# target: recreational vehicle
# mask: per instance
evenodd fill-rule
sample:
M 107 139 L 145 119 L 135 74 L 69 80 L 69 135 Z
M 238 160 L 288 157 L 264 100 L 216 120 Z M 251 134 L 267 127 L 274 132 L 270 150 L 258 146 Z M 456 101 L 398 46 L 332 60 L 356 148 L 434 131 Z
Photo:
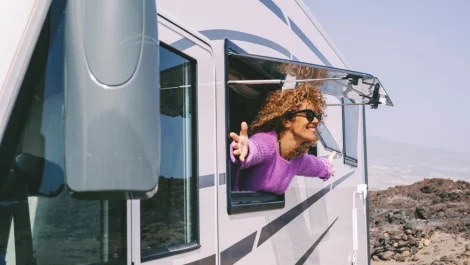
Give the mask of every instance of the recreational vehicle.
M 9 0 L 0 2 L 0 227 L 0 264 L 16 265 L 95 264 L 190 264 L 194 265 L 225 264 L 369 264 L 367 193 L 366 109 L 394 105 L 375 75 L 352 70 L 301 0 L 180 1 L 170 0 Z M 251 122 L 270 91 L 292 89 L 305 82 L 317 84 L 327 101 L 326 119 L 318 126 L 319 142 L 307 152 L 322 158 L 336 151 L 334 162 L 335 176 L 325 181 L 315 177 L 295 176 L 286 192 L 279 194 L 233 189 L 232 165 L 229 157 L 230 131 L 238 132 L 242 121 Z

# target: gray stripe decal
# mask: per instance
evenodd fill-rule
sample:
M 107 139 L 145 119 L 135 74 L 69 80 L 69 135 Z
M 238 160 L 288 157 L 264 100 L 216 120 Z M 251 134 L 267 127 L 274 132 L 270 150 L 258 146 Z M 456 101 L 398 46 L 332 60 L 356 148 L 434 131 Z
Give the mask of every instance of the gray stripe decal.
M 171 46 L 179 50 L 185 50 L 197 44 L 191 41 L 186 38 L 183 38 L 171 44 Z
M 311 41 L 295 23 L 289 18 L 289 23 L 290 21 L 291 28 L 296 35 L 307 45 L 310 49 L 325 65 L 330 66 L 331 66 L 331 64 L 326 58 Z
M 221 29 L 214 29 L 210 30 L 204 30 L 199 32 L 204 35 L 211 40 L 221 40 L 225 38 L 253 43 L 270 48 L 277 51 L 282 54 L 288 58 L 291 58 L 291 53 L 284 47 L 268 39 L 255 35 L 243 32 L 231 30 Z M 289 18 L 292 30 L 310 49 L 324 64 L 328 66 L 332 66 L 330 62 L 326 58 L 318 49 L 308 38 L 293 21 Z M 179 50 L 183 51 L 195 45 L 196 44 L 184 38 L 171 44 L 171 46 Z M 299 61 L 296 57 L 295 61 Z
M 336 181 L 332 183 L 332 189 L 334 189 L 335 188 L 345 180 L 355 173 L 355 171 L 351 171 L 353 172 L 350 172 L 341 178 Z
M 233 264 L 241 259 L 252 251 L 254 243 L 256 238 L 257 232 L 255 232 L 250 235 L 239 241 L 225 250 L 221 252 L 221 265 L 229 264 Z M 288 223 L 303 212 L 306 208 L 298 212 L 293 212 L 292 209 L 271 222 L 263 227 L 258 243 L 258 247 L 262 244 L 261 239 L 261 235 L 263 235 L 263 231 L 266 231 L 274 222 L 278 226 L 277 230 L 267 236 L 264 241 L 268 239 Z M 299 206 L 305 206 L 306 203 L 311 205 L 324 195 L 330 191 L 330 186 L 327 186 L 320 191 L 310 197 L 306 200 L 293 208 L 297 208 Z M 333 183 L 335 188 L 337 186 L 354 173 L 354 170 L 344 176 L 340 179 Z M 313 197 L 321 193 L 321 196 L 314 201 L 309 201 Z M 283 224 L 277 224 L 276 222 L 281 219 L 287 222 Z M 328 228 L 324 235 L 330 229 Z M 324 236 L 322 234 L 320 241 Z M 287 216 L 287 219 L 282 217 Z M 325 191 L 322 193 L 323 189 Z
M 209 256 L 199 260 L 192 262 L 184 264 L 186 265 L 215 265 L 216 263 L 216 259 L 215 254 L 210 256 Z
M 214 29 L 212 30 L 204 30 L 199 32 L 204 35 L 211 40 L 221 40 L 225 38 L 232 40 L 237 40 L 249 42 L 257 44 L 268 47 L 279 52 L 284 55 L 289 59 L 291 55 L 287 49 L 280 45 L 272 41 L 262 37 L 255 35 L 238 31 L 222 29 Z M 195 45 L 193 42 L 188 41 L 183 38 L 171 44 L 174 47 L 179 50 L 185 50 Z
M 219 185 L 222 185 L 226 183 L 225 174 L 226 173 L 220 173 L 219 176 Z
M 304 201 L 280 216 L 262 228 L 260 236 L 258 243 L 258 247 L 268 240 L 272 236 L 298 216 L 316 202 L 329 192 L 329 191 L 337 186 L 346 179 L 352 175 L 353 175 L 354 171 L 352 171 L 336 181 L 331 185 L 326 186 L 321 190 L 311 196 Z
M 271 0 L 260 0 L 260 2 L 266 6 L 269 9 L 280 19 L 287 25 L 287 22 L 283 13 L 282 14 L 282 10 Z
M 199 189 L 205 188 L 209 187 L 214 186 L 214 179 L 215 175 L 213 174 L 209 174 L 211 175 L 207 175 L 201 176 L 199 178 Z
M 324 232 L 314 243 L 307 251 L 299 260 L 295 265 L 301 265 L 305 263 L 310 255 L 312 254 L 315 249 L 319 244 L 321 241 L 338 219 L 340 217 L 337 217 L 333 222 Z
M 200 32 L 211 40 L 220 40 L 226 38 L 233 40 L 237 40 L 249 42 L 265 46 L 275 50 L 286 56 L 289 59 L 291 54 L 287 49 L 280 45 L 272 41 L 262 37 L 255 35 L 243 32 L 231 30 L 221 29 L 214 29 L 212 30 L 205 30 Z
M 250 235 L 239 241 L 225 250 L 221 252 L 220 258 L 221 260 L 221 264 L 224 265 L 231 265 L 236 263 L 237 262 L 252 251 L 256 236 L 257 232 L 255 232 Z

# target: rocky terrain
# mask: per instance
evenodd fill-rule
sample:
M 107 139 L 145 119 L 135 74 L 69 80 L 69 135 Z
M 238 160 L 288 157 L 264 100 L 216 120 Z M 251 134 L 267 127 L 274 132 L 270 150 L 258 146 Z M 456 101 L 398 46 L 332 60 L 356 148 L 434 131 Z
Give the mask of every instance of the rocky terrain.
M 370 206 L 370 239 L 372 264 L 381 265 L 403 264 L 412 265 L 434 265 L 449 264 L 470 265 L 470 183 L 463 181 L 453 181 L 449 179 L 436 179 L 425 179 L 411 185 L 394 187 L 379 191 L 371 191 L 369 196 Z

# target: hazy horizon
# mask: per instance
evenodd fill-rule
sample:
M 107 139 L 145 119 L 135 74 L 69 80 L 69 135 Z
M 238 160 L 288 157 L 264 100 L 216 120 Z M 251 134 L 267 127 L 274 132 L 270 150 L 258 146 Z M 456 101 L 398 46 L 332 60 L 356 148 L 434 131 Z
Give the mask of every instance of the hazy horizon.
M 451 179 L 455 181 L 462 180 L 470 182 L 470 154 L 456 151 L 427 147 L 404 143 L 375 136 L 369 136 L 367 144 L 368 171 L 369 185 L 371 190 L 377 190 L 384 189 L 398 185 L 409 185 L 427 178 L 440 178 Z
M 416 147 L 417 148 L 424 148 L 432 150 L 439 150 L 443 151 L 456 153 L 461 154 L 465 154 L 470 156 L 470 151 L 466 150 L 467 151 L 462 151 L 458 150 L 450 149 L 443 147 L 433 147 L 427 146 L 417 143 L 412 143 L 404 141 L 401 139 L 391 139 L 378 135 L 367 134 L 367 139 L 373 138 L 377 138 L 382 140 L 389 141 L 396 143 L 404 144 Z
M 429 147 L 433 147 L 463 152 L 470 150 L 470 141 L 466 139 L 470 132 L 470 123 L 465 115 L 470 109 L 466 101 L 470 94 L 464 82 L 459 82 L 461 76 L 465 77 L 470 66 L 470 31 L 462 29 L 470 23 L 470 17 L 467 13 L 470 8 L 470 1 L 457 0 L 445 3 L 437 0 L 398 1 L 325 1 L 303 0 L 313 15 L 320 23 L 353 70 L 364 71 L 375 75 L 380 79 L 396 107 L 380 107 L 376 110 L 367 110 L 367 130 L 370 135 L 379 135 L 384 138 Z

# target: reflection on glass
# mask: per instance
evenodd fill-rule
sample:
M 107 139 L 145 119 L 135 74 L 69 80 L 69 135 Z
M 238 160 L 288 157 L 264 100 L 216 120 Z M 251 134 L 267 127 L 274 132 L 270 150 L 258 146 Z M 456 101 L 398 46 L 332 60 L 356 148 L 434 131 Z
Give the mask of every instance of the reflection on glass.
M 325 149 L 332 151 L 336 151 L 339 154 L 341 154 L 341 150 L 338 144 L 323 122 L 318 125 L 318 126 L 317 130 L 320 137 L 320 140 Z
M 64 133 L 62 121 L 63 93 L 63 29 L 64 25 L 63 12 L 66 1 L 53 1 L 31 60 L 3 139 L 0 146 L 0 260 L 5 259 L 7 265 L 33 264 L 37 265 L 88 264 L 127 264 L 127 244 L 126 201 L 78 201 L 73 199 L 64 188 Z
M 160 64 L 161 70 L 160 74 L 161 90 L 161 128 L 162 144 L 161 151 L 162 155 L 161 172 L 158 191 L 152 199 L 141 201 L 141 249 L 142 257 L 163 253 L 183 245 L 195 242 L 195 178 L 193 174 L 192 147 L 192 140 L 194 132 L 192 122 L 192 96 L 193 92 L 192 83 L 193 66 L 190 61 L 160 46 Z
M 374 93 L 375 84 L 379 85 L 378 92 L 380 96 L 379 101 L 389 106 L 393 106 L 392 102 L 384 88 L 378 79 L 370 74 L 325 66 L 303 63 L 280 59 L 244 54 L 239 54 L 229 53 L 229 64 L 233 74 L 229 76 L 229 81 L 239 81 L 237 77 L 240 73 L 245 77 L 243 85 L 236 85 L 232 82 L 231 87 L 242 87 L 244 91 L 257 90 L 261 87 L 268 87 L 272 90 L 281 88 L 283 84 L 280 80 L 284 81 L 288 75 L 298 80 L 315 79 L 315 81 L 309 81 L 316 86 L 319 86 L 323 93 L 339 97 L 344 97 L 356 100 L 357 103 L 361 102 L 365 103 L 369 102 Z M 271 80 L 269 85 L 264 84 L 246 83 L 250 80 Z M 279 82 L 274 82 L 279 79 Z

